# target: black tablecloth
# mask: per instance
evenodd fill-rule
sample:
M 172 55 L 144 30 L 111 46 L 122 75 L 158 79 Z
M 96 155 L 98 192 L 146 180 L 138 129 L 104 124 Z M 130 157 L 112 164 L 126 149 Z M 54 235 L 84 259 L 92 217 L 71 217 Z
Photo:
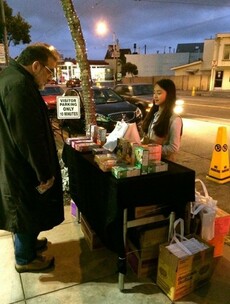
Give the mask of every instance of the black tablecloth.
M 81 153 L 75 150 L 70 146 L 65 143 L 62 156 L 64 163 L 68 167 L 70 188 L 70 194 L 81 212 L 87 219 L 91 226 L 107 247 L 117 253 L 121 258 L 125 254 L 123 238 L 123 210 L 126 208 L 132 208 L 138 206 L 167 203 L 171 206 L 171 210 L 176 212 L 177 217 L 183 217 L 186 204 L 191 201 L 194 201 L 195 187 L 195 172 L 190 169 L 172 162 L 168 162 L 168 171 L 133 177 L 122 179 L 117 179 L 109 172 L 103 172 L 93 160 L 94 156 L 90 153 Z

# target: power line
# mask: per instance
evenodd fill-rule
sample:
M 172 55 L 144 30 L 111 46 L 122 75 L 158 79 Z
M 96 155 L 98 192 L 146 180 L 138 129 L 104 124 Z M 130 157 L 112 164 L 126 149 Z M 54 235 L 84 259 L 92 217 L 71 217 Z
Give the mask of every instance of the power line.
M 183 0 L 181 1 L 171 1 L 165 0 L 167 1 L 151 0 L 133 0 L 136 2 L 148 2 L 152 3 L 169 4 L 177 4 L 192 5 L 203 6 L 207 6 L 220 7 L 220 3 L 215 3 L 216 1 L 212 3 L 209 2 L 211 1 L 204 2 L 200 2 L 202 1 L 198 0 L 198 2 L 188 1 Z M 226 7 L 230 7 L 230 4 L 226 4 L 228 3 L 224 4 L 221 4 L 221 8 Z

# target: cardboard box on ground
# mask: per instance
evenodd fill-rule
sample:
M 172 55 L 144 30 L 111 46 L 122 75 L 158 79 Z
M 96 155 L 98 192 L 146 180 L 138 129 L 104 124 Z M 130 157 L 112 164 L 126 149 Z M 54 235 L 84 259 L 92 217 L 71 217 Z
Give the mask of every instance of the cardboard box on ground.
M 168 248 L 165 247 L 169 245 L 169 243 L 164 244 L 160 245 L 160 250 L 158 262 L 157 279 L 157 284 L 166 294 L 172 301 L 177 300 L 190 293 L 195 289 L 200 287 L 207 283 L 211 276 L 213 272 L 214 268 L 214 259 L 213 255 L 214 247 L 210 245 L 206 242 L 197 237 L 195 238 L 204 243 L 208 246 L 206 249 L 192 255 L 188 255 L 184 258 L 180 258 L 171 253 Z
M 214 246 L 214 257 L 222 256 L 223 255 L 223 251 L 225 238 L 228 234 L 230 229 L 230 214 L 219 208 L 217 208 L 214 226 L 214 238 L 208 241 L 208 243 Z M 192 222 L 191 229 L 191 233 L 195 233 L 196 235 L 200 236 L 202 222 L 199 213 L 191 220 Z
M 214 237 L 212 240 L 208 241 L 208 243 L 214 246 L 214 257 L 222 256 L 223 255 L 223 251 L 225 238 L 228 234 L 230 229 L 230 214 L 219 208 L 217 208 L 217 211 L 215 221 L 215 232 Z

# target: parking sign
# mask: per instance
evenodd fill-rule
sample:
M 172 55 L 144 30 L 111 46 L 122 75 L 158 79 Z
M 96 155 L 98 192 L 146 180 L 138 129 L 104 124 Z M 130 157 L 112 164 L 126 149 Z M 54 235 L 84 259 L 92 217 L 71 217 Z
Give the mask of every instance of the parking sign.
M 57 118 L 60 119 L 80 119 L 80 97 L 78 96 L 71 96 L 67 97 L 57 96 Z

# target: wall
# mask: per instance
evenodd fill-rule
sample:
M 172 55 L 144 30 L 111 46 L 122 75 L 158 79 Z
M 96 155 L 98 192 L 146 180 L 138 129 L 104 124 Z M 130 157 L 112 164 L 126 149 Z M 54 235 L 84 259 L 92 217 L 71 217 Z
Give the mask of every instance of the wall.
M 222 89 L 225 90 L 230 90 L 230 70 L 225 70 L 224 72 L 224 76 L 222 84 Z
M 154 84 L 157 81 L 163 78 L 168 78 L 174 81 L 174 82 L 176 86 L 177 90 L 192 90 L 194 86 L 196 90 L 208 91 L 209 89 L 210 76 L 208 75 L 187 75 L 177 76 L 167 75 L 169 76 L 164 76 L 144 77 L 126 77 L 122 78 L 122 83 L 139 83 L 137 82 L 144 83 L 150 83 Z
M 174 69 L 173 71 L 175 76 L 179 76 L 186 75 L 186 76 L 192 74 L 200 75 L 202 74 L 201 71 L 201 63 L 199 62 L 196 64 L 191 64 L 183 66 L 177 69 Z M 192 72 L 189 72 L 190 71 Z
M 204 42 L 203 62 L 201 68 L 202 72 L 209 71 L 209 75 L 212 65 L 213 57 L 215 44 L 215 40 L 213 39 L 206 39 Z
M 126 59 L 126 62 L 131 62 L 131 63 L 136 65 L 138 69 L 138 75 L 142 77 L 150 76 L 155 75 L 174 75 L 174 71 L 171 71 L 171 68 L 177 66 L 181 65 L 186 64 L 189 62 L 189 53 L 170 53 L 166 54 L 137 54 L 125 55 Z

